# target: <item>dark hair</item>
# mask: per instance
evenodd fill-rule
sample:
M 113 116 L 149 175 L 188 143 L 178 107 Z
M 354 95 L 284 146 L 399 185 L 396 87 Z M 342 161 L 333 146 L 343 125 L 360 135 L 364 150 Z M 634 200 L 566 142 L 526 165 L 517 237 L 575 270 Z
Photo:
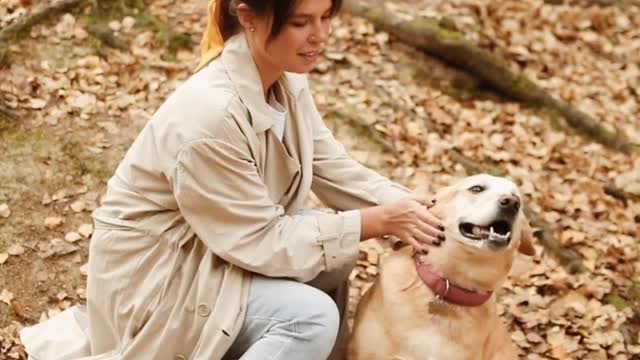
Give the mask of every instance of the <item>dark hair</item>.
M 219 26 L 224 40 L 226 40 L 239 31 L 240 27 L 235 11 L 238 5 L 244 3 L 258 16 L 272 16 L 272 23 L 271 32 L 268 38 L 270 40 L 277 36 L 281 32 L 283 27 L 292 15 L 296 5 L 301 0 L 221 0 L 221 12 L 222 20 Z M 332 5 L 330 11 L 331 16 L 336 15 L 340 9 L 342 4 L 342 0 L 332 0 Z

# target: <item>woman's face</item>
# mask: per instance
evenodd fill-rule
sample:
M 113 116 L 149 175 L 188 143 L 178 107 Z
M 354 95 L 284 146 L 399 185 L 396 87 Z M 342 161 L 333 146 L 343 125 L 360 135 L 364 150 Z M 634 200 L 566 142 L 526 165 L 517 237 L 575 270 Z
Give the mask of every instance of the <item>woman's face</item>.
M 298 73 L 305 73 L 312 70 L 324 49 L 330 30 L 330 12 L 332 4 L 332 0 L 299 0 L 292 15 L 283 26 L 281 32 L 274 38 L 268 39 L 271 29 L 271 18 L 256 18 L 254 23 L 255 31 L 250 33 L 253 56 L 260 67 L 276 72 L 284 71 Z

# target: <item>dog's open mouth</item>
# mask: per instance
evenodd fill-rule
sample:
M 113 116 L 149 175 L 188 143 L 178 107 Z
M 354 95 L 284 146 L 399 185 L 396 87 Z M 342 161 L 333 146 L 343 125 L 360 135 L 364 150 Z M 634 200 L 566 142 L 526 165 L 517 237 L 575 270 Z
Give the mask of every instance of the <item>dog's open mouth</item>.
M 461 223 L 459 226 L 460 233 L 467 238 L 475 240 L 486 240 L 503 242 L 507 242 L 510 240 L 511 232 L 511 225 L 508 221 L 502 220 L 497 220 L 486 226 L 482 226 L 466 222 Z

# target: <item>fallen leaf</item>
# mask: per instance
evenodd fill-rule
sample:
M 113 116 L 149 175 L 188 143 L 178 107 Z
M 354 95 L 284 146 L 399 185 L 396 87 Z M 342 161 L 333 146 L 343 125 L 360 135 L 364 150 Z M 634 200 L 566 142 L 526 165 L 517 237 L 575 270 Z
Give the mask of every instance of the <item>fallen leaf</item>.
M 59 201 L 71 196 L 71 195 L 67 189 L 61 189 L 52 195 L 51 199 L 54 201 Z
M 28 311 L 26 307 L 20 303 L 16 301 L 11 301 L 11 302 L 10 306 L 15 315 L 16 315 L 21 318 L 26 320 L 30 320 L 32 318 Z
M 69 254 L 74 252 L 80 249 L 77 245 L 70 243 L 58 238 L 54 238 L 49 242 L 43 242 L 38 245 L 39 250 L 38 255 L 40 258 L 46 259 L 55 255 L 61 256 Z
M 51 196 L 47 193 L 46 192 L 43 196 L 42 201 L 42 205 L 49 205 L 52 201 L 52 200 Z
M 44 224 L 47 228 L 51 230 L 55 229 L 60 226 L 63 222 L 64 221 L 63 218 L 59 217 L 49 217 L 44 220 Z
M 14 256 L 18 256 L 24 254 L 25 250 L 22 246 L 18 244 L 14 244 L 7 250 L 8 254 Z
M 86 208 L 86 204 L 85 201 L 81 200 L 77 200 L 70 205 L 71 209 L 76 213 L 82 212 Z
M 30 102 L 30 107 L 35 110 L 42 109 L 46 106 L 47 102 L 46 100 L 42 99 L 31 99 Z
M 92 235 L 93 231 L 93 225 L 91 224 L 84 224 L 79 227 L 78 232 L 81 235 L 86 238 L 88 238 Z
M 4 218 L 8 218 L 11 214 L 11 211 L 6 203 L 2 203 L 4 204 L 0 204 L 0 217 Z
M 56 296 L 56 298 L 60 301 L 61 301 L 68 297 L 68 294 L 66 292 L 63 291 L 59 292 Z
M 14 294 L 5 289 L 3 289 L 1 293 L 0 291 L 0 300 L 8 305 L 10 305 L 12 300 L 14 299 Z
M 70 232 L 65 235 L 65 241 L 72 243 L 76 242 L 82 239 L 83 238 L 79 233 L 75 232 Z
M 85 264 L 81 266 L 79 270 L 80 270 L 81 275 L 86 276 L 87 276 L 88 272 L 88 263 L 85 263 Z

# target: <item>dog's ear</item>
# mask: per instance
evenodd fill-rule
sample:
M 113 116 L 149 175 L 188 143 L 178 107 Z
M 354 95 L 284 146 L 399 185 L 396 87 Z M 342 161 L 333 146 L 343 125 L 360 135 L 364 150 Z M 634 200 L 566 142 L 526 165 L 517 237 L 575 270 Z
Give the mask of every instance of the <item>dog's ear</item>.
M 518 249 L 520 253 L 530 256 L 536 255 L 535 249 L 532 244 L 533 237 L 533 233 L 530 225 L 528 219 L 524 218 L 523 224 L 521 229 L 520 242 Z

